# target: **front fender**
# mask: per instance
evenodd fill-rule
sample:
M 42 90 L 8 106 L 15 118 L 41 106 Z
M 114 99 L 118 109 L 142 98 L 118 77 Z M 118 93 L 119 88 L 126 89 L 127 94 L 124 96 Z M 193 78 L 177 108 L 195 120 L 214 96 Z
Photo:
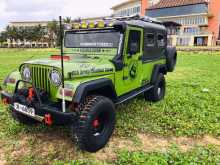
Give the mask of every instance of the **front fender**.
M 10 93 L 13 93 L 15 89 L 17 81 L 21 80 L 22 78 L 21 79 L 21 75 L 19 71 L 20 70 L 16 70 L 12 71 L 8 76 L 7 75 L 3 82 L 2 86 L 2 90 L 4 90 Z
M 101 79 L 90 81 L 82 84 L 77 87 L 76 92 L 73 98 L 73 102 L 75 103 L 79 103 L 83 102 L 86 97 L 86 96 L 91 95 L 95 95 L 93 94 L 105 96 L 109 98 L 114 102 L 117 100 L 117 95 L 113 84 L 111 80 L 107 78 L 101 78 Z

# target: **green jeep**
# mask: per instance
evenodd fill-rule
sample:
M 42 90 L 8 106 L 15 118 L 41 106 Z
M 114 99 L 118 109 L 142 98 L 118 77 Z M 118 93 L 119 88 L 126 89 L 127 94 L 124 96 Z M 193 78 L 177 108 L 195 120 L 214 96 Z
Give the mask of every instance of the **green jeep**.
M 42 59 L 25 62 L 18 69 L 7 76 L 1 89 L 1 96 L 3 103 L 8 105 L 14 119 L 24 124 L 33 124 L 41 122 L 50 125 L 55 124 L 71 126 L 71 132 L 75 141 L 78 145 L 80 149 L 90 152 L 96 152 L 105 146 L 112 134 L 115 126 L 115 105 L 123 103 L 139 95 L 143 95 L 147 101 L 156 102 L 164 98 L 166 89 L 165 74 L 174 70 L 176 63 L 177 56 L 176 49 L 167 46 L 167 32 L 163 24 L 147 17 L 128 17 L 107 19 L 103 22 L 75 25 L 74 28 L 66 30 L 64 37 L 64 55 L 53 55 L 48 59 Z M 62 57 L 64 68 L 60 63 Z

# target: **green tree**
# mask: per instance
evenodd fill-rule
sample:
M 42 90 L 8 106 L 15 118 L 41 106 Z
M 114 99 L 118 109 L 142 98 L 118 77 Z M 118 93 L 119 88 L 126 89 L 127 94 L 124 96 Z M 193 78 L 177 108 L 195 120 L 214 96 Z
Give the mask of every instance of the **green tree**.
M 26 27 L 19 27 L 17 30 L 17 39 L 19 40 L 24 44 L 25 41 L 27 36 L 27 31 Z
M 18 36 L 17 37 L 17 32 L 18 32 L 16 27 L 12 26 L 13 27 L 7 26 L 6 29 L 7 36 L 10 41 L 10 47 L 12 47 L 13 40 L 16 40 Z
M 59 33 L 59 26 L 57 21 L 56 20 L 52 20 L 54 21 L 49 22 L 47 26 L 48 30 L 48 42 L 50 47 L 54 47 L 58 45 L 59 42 L 57 42 L 58 37 Z
M 71 17 L 67 17 L 63 19 L 63 22 L 67 24 L 70 24 L 72 21 Z
M 40 42 L 44 36 L 45 35 L 44 28 L 40 25 L 33 27 L 32 32 L 32 41 Z
M 7 41 L 7 32 L 1 32 L 0 35 L 0 45 L 2 48 L 3 44 Z

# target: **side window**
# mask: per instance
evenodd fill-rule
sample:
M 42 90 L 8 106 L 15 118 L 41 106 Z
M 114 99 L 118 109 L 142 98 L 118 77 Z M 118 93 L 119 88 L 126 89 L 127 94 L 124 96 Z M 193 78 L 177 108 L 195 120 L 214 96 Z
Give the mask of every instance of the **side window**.
M 155 45 L 155 38 L 153 33 L 149 33 L 147 34 L 146 43 L 147 45 L 145 46 L 150 47 L 154 47 Z
M 129 38 L 127 52 L 129 54 L 133 54 L 140 53 L 140 46 L 141 32 L 139 31 L 131 30 L 129 34 Z
M 165 40 L 163 35 L 162 34 L 158 34 L 157 39 L 157 43 L 158 47 L 164 47 L 165 45 Z

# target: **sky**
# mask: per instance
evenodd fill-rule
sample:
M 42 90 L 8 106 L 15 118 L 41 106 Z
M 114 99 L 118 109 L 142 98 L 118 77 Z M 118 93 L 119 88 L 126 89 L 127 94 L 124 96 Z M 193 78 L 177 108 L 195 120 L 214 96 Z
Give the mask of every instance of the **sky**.
M 73 19 L 79 17 L 84 18 L 86 17 L 105 16 L 109 15 L 113 12 L 109 9 L 113 6 L 126 0 L 0 0 L 0 32 L 7 26 L 9 22 L 18 21 L 45 21 L 54 19 L 58 19 L 60 15 L 64 17 L 69 16 Z

